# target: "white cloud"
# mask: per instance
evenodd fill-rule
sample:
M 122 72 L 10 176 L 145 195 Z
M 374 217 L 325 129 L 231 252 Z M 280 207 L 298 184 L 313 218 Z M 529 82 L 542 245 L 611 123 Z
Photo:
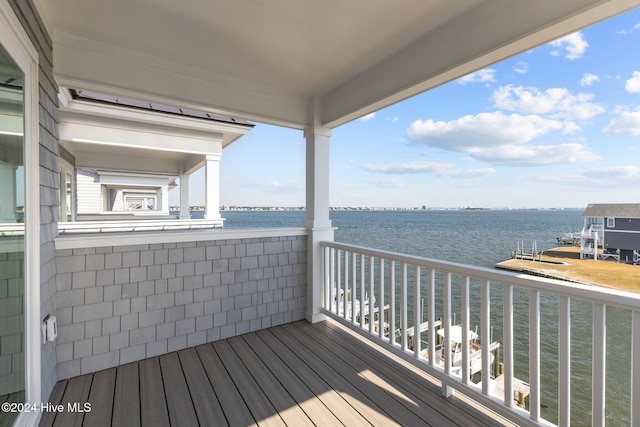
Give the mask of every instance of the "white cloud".
M 495 69 L 485 68 L 472 73 L 458 79 L 458 83 L 463 84 L 471 83 L 490 82 L 495 82 L 495 75 L 496 71 Z
M 625 85 L 625 89 L 630 93 L 640 93 L 640 71 L 634 71 L 633 76 L 626 81 Z
M 585 172 L 583 175 L 590 179 L 605 180 L 638 180 L 640 177 L 640 166 L 632 165 L 624 165 L 626 166 L 621 166 L 597 169 Z
M 522 74 L 526 74 L 528 71 L 528 65 L 526 62 L 522 61 L 519 61 L 517 65 L 513 67 L 513 70 L 517 73 Z
M 535 87 L 528 87 L 508 85 L 498 88 L 492 95 L 495 106 L 501 109 L 524 113 L 549 115 L 550 118 L 580 119 L 588 119 L 605 111 L 601 105 L 590 102 L 595 95 L 586 93 L 572 94 L 567 88 L 549 88 L 543 92 Z
M 500 112 L 495 112 L 462 117 L 449 122 L 428 120 L 414 122 L 407 130 L 408 137 L 416 145 L 422 145 L 440 148 L 450 151 L 467 153 L 473 159 L 493 164 L 517 166 L 531 166 L 570 163 L 595 160 L 597 156 L 585 145 L 580 143 L 571 143 L 555 145 L 526 145 L 533 139 L 553 131 L 568 132 L 575 130 L 575 123 L 549 119 L 534 115 L 504 114 Z M 434 167 L 433 164 L 415 163 L 405 165 L 406 170 L 419 167 Z
M 373 112 L 359 118 L 358 120 L 365 122 L 370 120 L 374 118 L 376 114 L 376 112 Z
M 370 172 L 395 175 L 418 174 L 428 174 L 441 177 L 454 178 L 470 178 L 481 177 L 493 174 L 496 170 L 492 168 L 458 169 L 455 164 L 449 163 L 425 162 L 409 162 L 398 164 L 387 164 L 379 165 L 367 164 L 362 167 Z
M 550 53 L 554 56 L 560 56 L 564 54 L 565 58 L 573 60 L 573 59 L 577 59 L 582 57 L 589 45 L 584 38 L 582 32 L 576 32 L 549 43 L 552 47 L 559 48 L 554 50 Z
M 602 132 L 606 134 L 623 135 L 640 136 L 640 107 L 635 111 L 621 111 L 617 118 L 611 120 L 608 126 Z
M 409 163 L 395 164 L 388 164 L 382 165 L 366 164 L 362 167 L 369 172 L 388 174 L 432 174 L 441 175 L 445 173 L 445 171 L 449 170 L 455 167 L 455 165 L 450 163 L 422 162 L 407 162 Z
M 409 139 L 416 145 L 424 145 L 442 148 L 452 151 L 465 152 L 475 148 L 502 146 L 507 144 L 522 143 L 530 141 L 534 138 L 552 131 L 562 131 L 565 125 L 560 121 L 547 119 L 534 115 L 522 115 L 516 114 L 506 115 L 500 112 L 482 113 L 476 115 L 468 115 L 449 122 L 428 120 L 418 120 L 413 122 L 407 131 Z
M 598 82 L 600 80 L 598 76 L 590 73 L 585 73 L 580 81 L 580 85 L 584 87 L 585 86 L 591 86 L 594 82 Z
M 471 178 L 482 177 L 490 175 L 496 172 L 494 168 L 474 168 L 472 169 L 457 169 L 449 172 L 447 176 L 453 178 Z
M 577 143 L 562 144 L 549 146 L 541 145 L 518 145 L 512 144 L 479 151 L 471 154 L 477 159 L 501 165 L 514 166 L 539 166 L 592 161 L 599 158 L 585 145 Z
M 372 184 L 377 187 L 384 188 L 400 188 L 404 186 L 404 184 L 398 179 L 394 177 L 390 177 L 392 178 L 376 179 L 372 179 L 368 181 L 371 185 Z

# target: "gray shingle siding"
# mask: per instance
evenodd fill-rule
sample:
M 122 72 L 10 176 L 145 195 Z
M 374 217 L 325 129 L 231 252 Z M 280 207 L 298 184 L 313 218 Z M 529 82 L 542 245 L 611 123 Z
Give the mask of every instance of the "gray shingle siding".
M 156 245 L 118 246 L 98 251 L 58 250 L 58 269 L 67 271 L 59 281 L 58 306 L 66 311 L 58 313 L 59 335 L 57 352 L 60 358 L 57 368 L 59 380 L 156 355 L 304 318 L 306 299 L 306 236 L 286 236 Z M 105 285 L 89 269 L 97 265 L 104 265 L 98 276 L 116 277 L 116 285 Z

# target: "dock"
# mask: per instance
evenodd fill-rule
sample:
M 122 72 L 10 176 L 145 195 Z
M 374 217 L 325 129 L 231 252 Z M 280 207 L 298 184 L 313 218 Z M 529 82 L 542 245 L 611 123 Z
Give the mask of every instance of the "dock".
M 496 264 L 494 268 L 577 283 L 607 287 L 632 292 L 640 292 L 640 267 L 613 261 L 595 260 L 580 260 L 580 247 L 568 246 L 563 246 L 544 251 L 539 260 L 533 261 L 525 259 L 517 259 L 513 258 Z
M 525 399 L 529 396 L 530 392 L 530 387 L 528 383 L 520 379 L 514 377 L 512 380 L 513 390 L 514 395 L 513 398 L 516 403 L 520 406 L 524 407 L 525 403 Z M 505 378 L 504 375 L 499 375 L 495 380 L 495 389 L 492 394 L 496 397 L 503 398 L 504 394 L 504 382 Z

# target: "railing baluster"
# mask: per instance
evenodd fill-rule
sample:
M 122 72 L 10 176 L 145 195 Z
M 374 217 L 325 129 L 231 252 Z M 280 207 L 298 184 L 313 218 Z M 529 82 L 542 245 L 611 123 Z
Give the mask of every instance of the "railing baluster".
M 536 290 L 530 290 L 529 295 L 529 370 L 530 396 L 530 418 L 535 421 L 539 421 L 540 417 L 540 292 Z
M 336 254 L 336 284 L 337 302 L 336 306 L 337 314 L 344 316 L 344 309 L 341 310 L 344 302 L 344 294 L 342 290 L 341 271 L 342 264 L 341 260 L 342 258 L 340 255 L 341 251 L 339 249 Z
M 428 352 L 429 364 L 433 366 L 437 366 L 436 355 L 435 356 L 436 338 L 435 315 L 435 271 L 432 269 L 428 269 L 428 288 L 427 292 L 428 302 L 428 320 L 429 324 L 428 335 Z
M 514 361 L 513 354 L 513 286 L 509 285 L 503 285 L 503 323 L 504 361 L 505 366 L 504 375 L 504 402 L 507 407 L 513 407 L 513 397 L 514 399 L 513 388 Z
M 403 351 L 406 351 L 408 347 L 407 332 L 408 303 L 407 296 L 407 269 L 408 267 L 406 263 L 402 263 L 401 276 L 401 327 L 400 325 L 401 333 L 401 347 Z
M 393 346 L 396 342 L 396 329 L 395 296 L 395 268 L 396 262 L 391 260 L 390 272 L 389 273 L 390 278 L 389 295 L 389 302 L 390 306 L 389 311 L 389 341 Z
M 418 265 L 414 265 L 414 330 L 413 343 L 414 357 L 418 358 L 420 356 L 421 348 L 421 325 L 422 321 L 421 306 L 421 288 L 420 279 L 421 269 Z
M 470 376 L 469 343 L 470 316 L 469 309 L 469 286 L 470 280 L 468 276 L 463 276 L 461 284 L 461 310 L 462 344 L 462 356 L 461 360 L 462 366 L 462 382 L 467 385 L 470 381 Z
M 360 262 L 360 284 L 359 305 L 360 327 L 364 330 L 365 306 L 365 255 L 361 253 Z
M 592 426 L 605 426 L 605 401 L 606 357 L 606 309 L 605 304 L 593 303 L 593 352 L 592 361 L 593 365 L 592 376 Z
M 451 328 L 451 288 L 452 276 L 451 272 L 445 272 L 444 295 L 444 339 L 442 347 L 444 355 L 444 370 L 447 375 L 451 375 L 452 354 L 451 343 L 451 336 L 450 332 Z M 443 396 L 450 397 L 453 393 L 454 389 L 447 384 L 443 382 L 441 392 Z
M 348 251 L 344 250 L 343 253 L 343 265 L 344 283 L 343 300 L 343 318 L 347 320 L 348 312 L 348 303 L 347 305 L 349 294 L 349 283 L 348 277 L 349 279 L 348 270 Z
M 329 290 L 330 304 L 329 309 L 331 312 L 338 313 L 338 303 L 335 297 L 336 288 L 335 277 L 335 253 L 336 249 L 332 248 L 330 254 L 330 286 Z M 335 302 L 335 307 L 333 306 Z
M 444 311 L 443 315 L 444 329 L 444 337 L 443 346 L 444 360 L 445 364 L 444 369 L 447 374 L 451 374 L 451 338 L 450 334 L 451 324 L 451 283 L 452 275 L 450 272 L 446 272 L 445 276 L 444 291 Z
M 382 339 L 384 338 L 384 304 L 385 306 L 384 289 L 385 280 L 384 273 L 384 259 L 380 259 L 379 280 L 379 296 L 380 294 L 379 309 L 379 338 Z
M 482 393 L 488 396 L 491 374 L 491 365 L 490 352 L 489 350 L 491 341 L 490 316 L 490 284 L 489 280 L 485 280 L 481 285 L 481 326 L 482 358 Z
M 351 304 L 351 311 L 352 309 L 351 317 L 351 323 L 355 325 L 356 319 L 358 314 L 356 310 L 356 301 L 357 301 L 356 297 L 357 291 L 356 293 L 357 285 L 357 254 L 354 250 L 352 253 L 352 281 Z
M 640 357 L 640 311 L 634 310 L 632 313 L 632 347 L 631 362 L 632 360 L 631 375 L 632 382 L 631 389 L 631 425 L 636 427 L 640 422 L 640 398 L 637 397 L 640 396 L 640 369 L 638 369 L 638 361 Z
M 369 296 L 368 300 L 369 310 L 369 331 L 372 335 L 374 332 L 374 277 L 375 259 L 372 255 L 370 258 L 369 271 Z
M 570 318 L 570 298 L 562 295 L 559 299 L 559 325 L 558 345 L 559 367 L 558 373 L 559 397 L 559 412 L 558 416 L 559 422 L 558 426 L 570 426 L 570 413 L 571 403 L 570 394 L 571 372 L 570 327 L 571 323 Z
M 325 246 L 323 251 L 324 259 L 323 258 L 324 265 L 324 290 L 323 294 L 324 298 L 323 305 L 324 308 L 330 311 L 331 310 L 330 287 L 330 254 L 331 248 Z

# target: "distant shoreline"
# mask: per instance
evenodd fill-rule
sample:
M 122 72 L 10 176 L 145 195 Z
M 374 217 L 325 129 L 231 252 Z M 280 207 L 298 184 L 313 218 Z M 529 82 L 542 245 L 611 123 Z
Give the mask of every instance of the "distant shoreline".
M 584 210 L 585 208 L 572 207 L 542 208 L 531 208 L 487 207 L 473 207 L 469 206 L 461 207 L 431 207 L 424 206 L 420 207 L 330 207 L 330 211 L 482 211 L 515 210 L 542 211 Z M 219 211 L 306 211 L 305 207 L 263 206 L 222 206 Z M 205 211 L 205 206 L 191 206 L 190 211 Z M 180 206 L 171 206 L 169 211 L 180 211 Z

